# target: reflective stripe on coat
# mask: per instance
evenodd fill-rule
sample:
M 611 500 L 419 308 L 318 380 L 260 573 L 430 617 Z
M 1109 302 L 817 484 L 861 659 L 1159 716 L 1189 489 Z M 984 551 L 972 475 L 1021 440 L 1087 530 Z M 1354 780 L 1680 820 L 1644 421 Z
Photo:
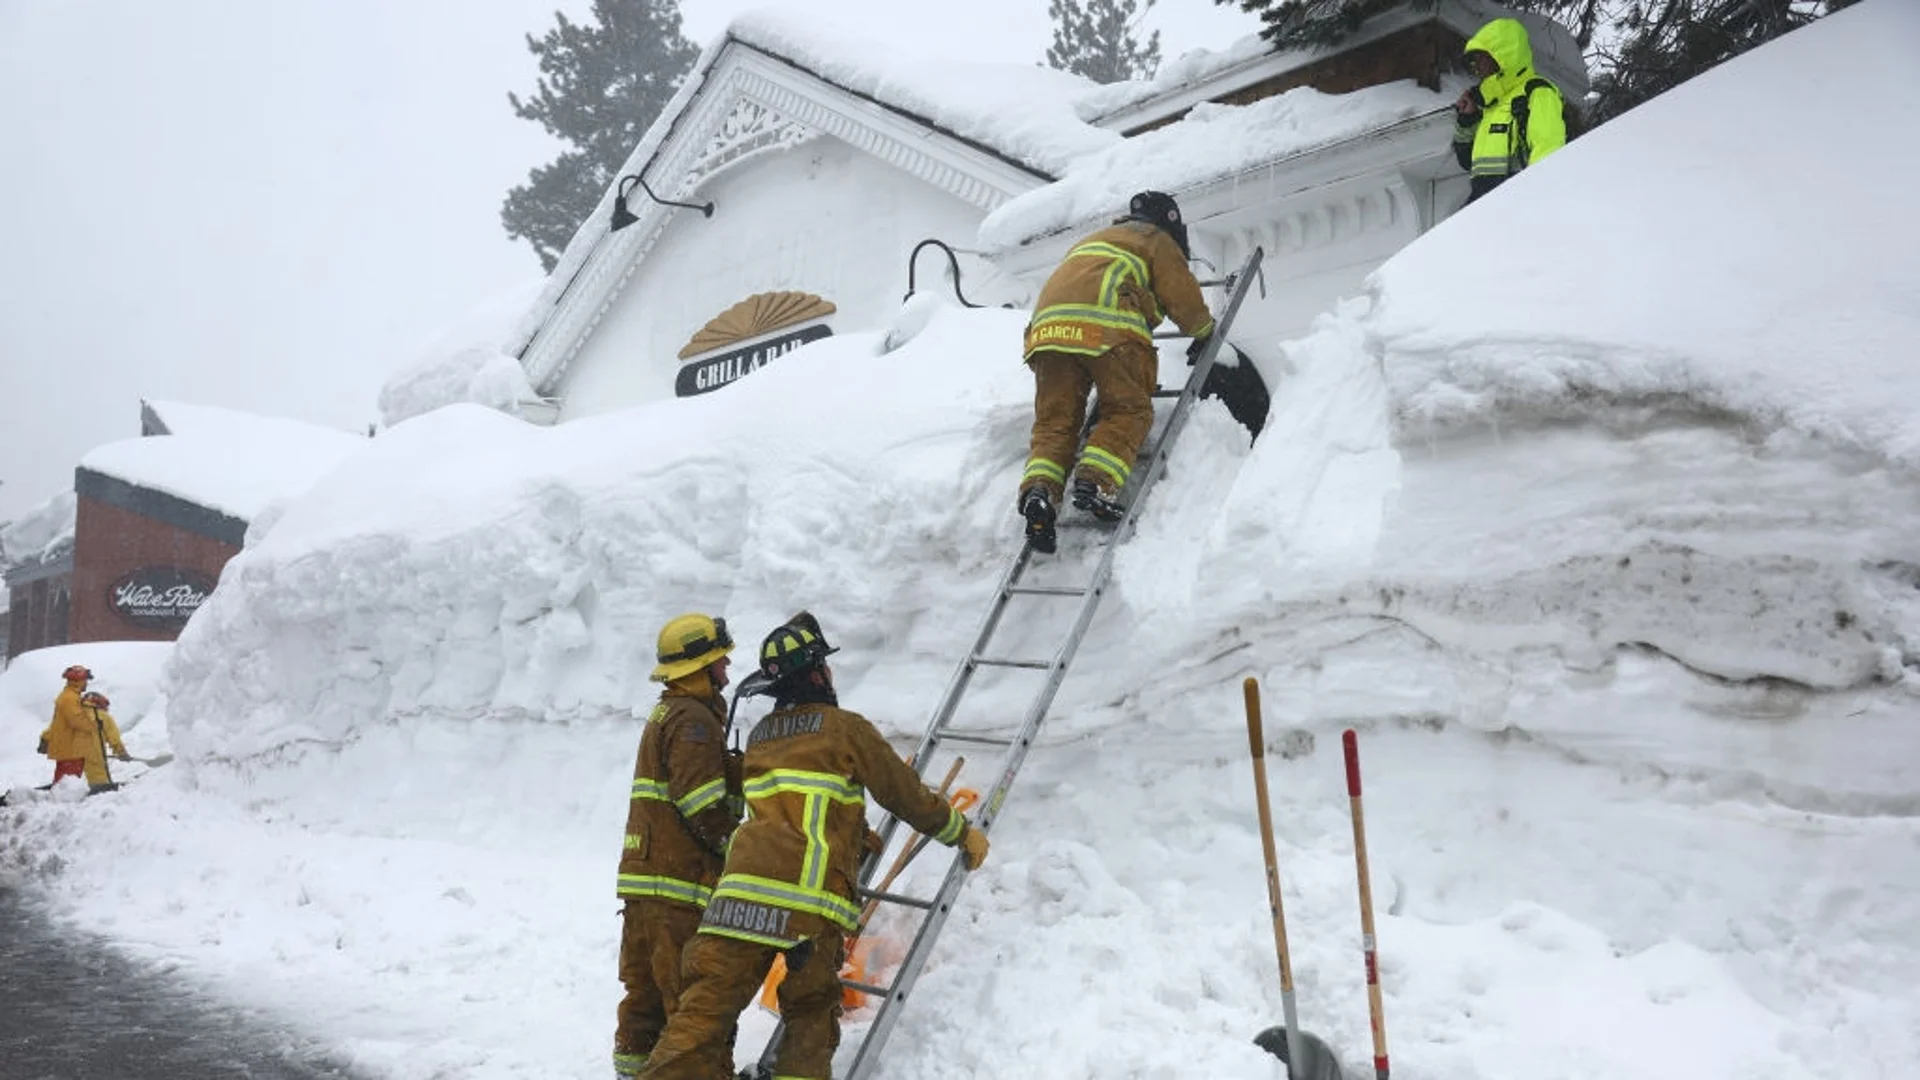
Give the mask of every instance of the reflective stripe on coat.
M 727 807 L 725 780 L 725 711 L 704 670 L 670 683 L 648 718 L 637 753 L 623 853 L 619 865 L 617 893 L 624 897 L 654 897 L 704 909 L 723 863 L 723 851 L 738 821 Z
M 1212 320 L 1199 286 L 1176 242 L 1163 230 L 1145 222 L 1125 221 L 1095 232 L 1073 247 L 1043 286 L 1025 335 L 1023 359 L 1042 349 L 1097 356 L 1121 341 L 1133 339 L 1152 344 L 1152 329 L 1169 316 L 1186 332 L 1200 337 L 1211 331 Z
M 1523 25 L 1513 18 L 1493 19 L 1467 41 L 1463 51 L 1486 51 L 1500 67 L 1478 85 L 1482 108 L 1474 125 L 1456 125 L 1455 142 L 1458 161 L 1474 177 L 1505 177 L 1549 156 L 1566 144 L 1564 104 L 1558 89 L 1549 83 L 1528 93 L 1526 85 L 1539 77 L 1533 69 L 1530 43 Z M 1513 105 L 1523 94 L 1527 96 L 1527 145 L 1521 146 Z
M 946 845 L 957 846 L 966 828 L 965 818 L 906 765 L 870 722 L 856 713 L 825 704 L 804 704 L 778 710 L 762 719 L 750 735 L 744 762 L 744 789 L 749 809 L 748 819 L 736 833 L 701 931 L 784 948 L 832 926 L 849 932 L 858 926 L 859 910 L 855 892 L 865 824 L 866 793 L 918 831 Z

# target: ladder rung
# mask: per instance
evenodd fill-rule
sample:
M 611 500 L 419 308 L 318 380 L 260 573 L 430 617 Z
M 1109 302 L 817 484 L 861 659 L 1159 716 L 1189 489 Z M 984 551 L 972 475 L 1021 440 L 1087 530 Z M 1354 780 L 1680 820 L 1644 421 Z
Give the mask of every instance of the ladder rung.
M 860 894 L 867 900 L 878 900 L 926 910 L 933 907 L 934 901 L 883 891 L 864 891 Z
M 1021 668 L 1039 670 L 1047 670 L 1053 667 L 1054 660 L 1016 660 L 979 657 L 975 657 L 973 662 L 979 666 Z
M 1014 585 L 1009 588 L 1009 593 L 1016 594 L 1026 594 L 1064 596 L 1083 596 L 1090 590 L 1079 587 L 1038 585 L 1040 586 Z
M 954 741 L 995 746 L 1008 746 L 1013 744 L 1014 740 L 1008 737 L 974 734 L 963 732 L 939 732 L 936 737 L 941 741 Z
M 885 987 L 844 978 L 840 980 L 842 986 L 857 990 L 883 998 L 888 997 L 892 992 L 891 984 Z

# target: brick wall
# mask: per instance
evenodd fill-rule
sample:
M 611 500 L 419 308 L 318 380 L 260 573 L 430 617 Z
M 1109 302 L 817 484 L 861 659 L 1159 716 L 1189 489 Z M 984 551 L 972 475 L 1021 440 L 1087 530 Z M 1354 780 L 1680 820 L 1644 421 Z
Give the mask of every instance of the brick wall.
M 71 640 L 75 642 L 114 640 L 174 640 L 177 630 L 142 627 L 116 614 L 109 601 L 109 587 L 124 575 L 146 567 L 167 566 L 196 570 L 216 582 L 225 563 L 239 552 L 239 547 L 82 494 L 78 499 L 75 532 Z

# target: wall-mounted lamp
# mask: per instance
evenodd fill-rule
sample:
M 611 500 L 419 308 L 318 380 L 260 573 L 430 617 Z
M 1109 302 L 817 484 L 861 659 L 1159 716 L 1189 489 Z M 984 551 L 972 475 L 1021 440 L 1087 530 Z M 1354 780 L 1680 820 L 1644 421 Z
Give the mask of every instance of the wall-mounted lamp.
M 714 211 L 714 202 L 698 204 L 663 199 L 653 193 L 639 173 L 622 176 L 619 181 L 616 202 L 612 213 L 610 231 L 618 231 L 635 223 L 639 219 L 627 207 L 627 198 L 635 183 L 655 202 L 664 205 L 700 210 L 704 216 L 710 218 Z

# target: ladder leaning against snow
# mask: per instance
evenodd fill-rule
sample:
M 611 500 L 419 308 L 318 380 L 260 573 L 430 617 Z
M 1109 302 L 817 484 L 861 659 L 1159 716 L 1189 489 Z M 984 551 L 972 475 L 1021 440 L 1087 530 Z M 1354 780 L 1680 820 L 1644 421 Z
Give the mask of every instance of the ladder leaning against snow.
M 990 831 L 1097 609 L 1112 569 L 1114 556 L 1153 484 L 1164 471 L 1166 460 L 1202 390 L 1239 309 L 1260 268 L 1263 252 L 1256 246 L 1242 267 L 1224 280 L 1228 301 L 1170 412 L 1149 441 L 1120 497 L 1125 511 L 1091 553 L 1094 563 L 1087 580 L 1071 584 L 1027 583 L 1035 552 L 1023 543 L 1008 564 L 971 649 L 954 674 L 911 760 L 923 777 L 944 744 L 993 746 L 1005 751 L 994 786 L 986 795 L 972 827 Z M 891 980 L 882 985 L 843 979 L 844 986 L 875 996 L 881 1004 L 861 1037 L 847 1080 L 868 1079 L 964 883 L 966 872 L 956 848 L 938 891 L 930 898 L 873 890 L 873 878 L 882 860 L 868 859 L 862 871 L 861 895 L 882 905 L 927 913 Z M 953 722 L 962 700 L 983 668 L 1044 673 L 1044 681 L 1027 706 L 1018 733 L 1010 737 L 957 727 Z M 1014 598 L 1077 598 L 1080 602 L 1068 629 L 1050 658 L 1017 659 L 987 654 Z M 781 1033 L 777 1028 L 749 1076 L 771 1077 Z M 889 848 L 900 822 L 889 814 L 879 832 Z

